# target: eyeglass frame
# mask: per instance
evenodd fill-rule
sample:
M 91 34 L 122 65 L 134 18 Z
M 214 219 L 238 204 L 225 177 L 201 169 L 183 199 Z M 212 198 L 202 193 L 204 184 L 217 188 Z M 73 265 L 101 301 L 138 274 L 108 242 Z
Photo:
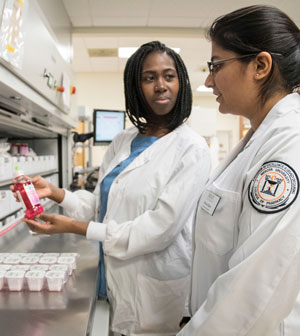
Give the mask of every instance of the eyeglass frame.
M 213 68 L 214 66 L 223 64 L 224 63 L 228 61 L 234 60 L 236 59 L 240 59 L 244 58 L 258 55 L 261 52 L 256 52 L 258 53 L 255 53 L 244 55 L 234 57 L 221 60 L 213 61 L 208 61 L 207 63 L 210 75 L 212 76 L 215 74 Z M 278 56 L 283 56 L 282 54 L 273 52 L 269 52 L 273 57 L 273 55 Z
M 220 65 L 229 61 L 236 60 L 236 59 L 240 59 L 253 56 L 255 56 L 259 53 L 253 53 L 251 54 L 243 55 L 230 58 L 220 60 L 212 61 L 208 61 L 207 63 L 210 75 L 212 76 L 217 72 L 214 72 L 214 67 L 218 65 Z

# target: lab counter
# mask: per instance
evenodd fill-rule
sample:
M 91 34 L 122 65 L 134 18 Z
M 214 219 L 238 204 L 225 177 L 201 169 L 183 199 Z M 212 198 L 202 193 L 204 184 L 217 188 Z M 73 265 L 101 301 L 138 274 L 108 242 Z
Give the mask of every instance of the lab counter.
M 68 281 L 64 286 L 61 292 L 51 292 L 44 290 L 37 292 L 24 291 L 18 292 L 0 291 L 0 336 L 84 336 L 89 335 L 93 320 L 96 299 L 95 295 L 96 291 L 99 248 L 98 242 L 88 241 L 83 237 L 71 234 L 59 234 L 50 236 L 38 235 L 32 236 L 24 223 L 19 224 L 0 238 L 0 252 L 22 252 L 26 253 L 31 252 L 75 252 L 79 253 L 76 270 L 74 270 Z

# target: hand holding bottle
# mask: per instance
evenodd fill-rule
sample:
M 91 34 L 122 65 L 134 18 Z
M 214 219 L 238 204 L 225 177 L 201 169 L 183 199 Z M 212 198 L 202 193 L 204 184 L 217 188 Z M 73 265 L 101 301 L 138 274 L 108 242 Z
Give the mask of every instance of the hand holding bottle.
M 38 220 L 28 219 L 25 218 L 24 220 L 30 229 L 32 231 L 39 234 L 47 234 L 52 235 L 50 234 L 65 233 L 73 233 L 85 236 L 89 222 L 80 222 L 66 216 L 61 215 L 57 214 L 47 214 L 43 213 L 37 216 Z
M 51 191 L 49 187 L 48 182 L 40 176 L 38 176 L 31 178 L 25 176 L 26 179 L 30 180 L 34 187 L 36 191 L 39 198 L 40 199 L 42 199 L 51 195 Z M 15 185 L 17 183 L 17 179 L 15 178 L 13 181 L 14 185 L 10 186 L 10 190 L 11 189 L 13 193 L 15 198 L 19 201 L 18 196 L 16 192 Z
M 39 198 L 39 199 L 48 198 L 53 200 L 59 203 L 63 200 L 64 196 L 64 190 L 57 187 L 56 187 L 50 183 L 40 176 L 36 176 L 30 179 L 34 187 Z M 18 200 L 17 194 L 15 188 L 16 179 L 13 180 L 14 185 L 10 186 L 15 198 Z
M 16 166 L 15 173 L 14 186 L 13 190 L 16 195 L 18 200 L 21 201 L 23 209 L 24 209 L 26 218 L 33 219 L 39 214 L 41 214 L 44 210 L 40 202 L 40 200 L 34 187 L 31 181 L 28 177 L 24 175 L 23 171 L 18 169 Z

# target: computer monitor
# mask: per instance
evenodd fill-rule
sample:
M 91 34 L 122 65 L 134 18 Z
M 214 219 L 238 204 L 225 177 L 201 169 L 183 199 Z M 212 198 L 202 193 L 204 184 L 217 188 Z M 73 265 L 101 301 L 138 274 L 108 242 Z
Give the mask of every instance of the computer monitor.
M 93 115 L 94 137 L 94 145 L 100 145 L 110 143 L 117 134 L 122 131 L 125 127 L 125 111 L 117 110 L 98 109 L 94 109 Z

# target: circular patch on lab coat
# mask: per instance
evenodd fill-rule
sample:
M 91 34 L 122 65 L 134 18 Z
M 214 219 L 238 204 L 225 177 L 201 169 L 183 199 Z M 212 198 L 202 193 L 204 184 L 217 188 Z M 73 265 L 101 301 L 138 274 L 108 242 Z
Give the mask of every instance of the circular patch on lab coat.
M 252 206 L 260 212 L 267 213 L 273 213 L 278 212 L 287 208 L 294 202 L 298 195 L 299 181 L 297 174 L 290 166 L 285 163 L 278 161 L 270 161 L 263 164 L 249 185 L 248 192 L 249 199 Z

